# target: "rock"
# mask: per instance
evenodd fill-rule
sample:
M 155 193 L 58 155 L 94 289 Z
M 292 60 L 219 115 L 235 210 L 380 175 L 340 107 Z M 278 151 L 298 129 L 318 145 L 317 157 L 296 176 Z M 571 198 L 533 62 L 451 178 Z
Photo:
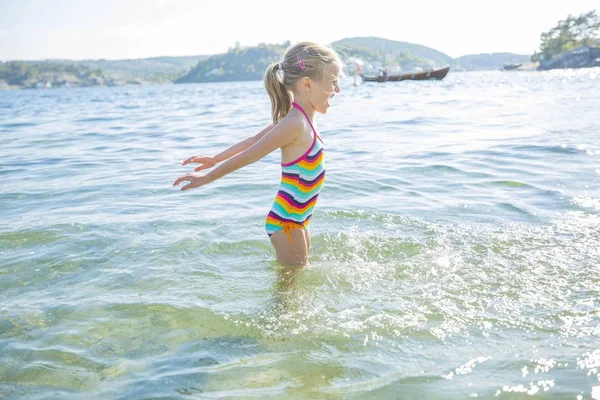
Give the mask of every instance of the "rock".
M 566 53 L 564 53 L 550 60 L 542 60 L 538 70 L 546 70 L 570 68 L 589 68 L 597 66 L 600 66 L 600 62 L 597 61 L 600 57 L 600 48 L 595 47 L 583 46 Z

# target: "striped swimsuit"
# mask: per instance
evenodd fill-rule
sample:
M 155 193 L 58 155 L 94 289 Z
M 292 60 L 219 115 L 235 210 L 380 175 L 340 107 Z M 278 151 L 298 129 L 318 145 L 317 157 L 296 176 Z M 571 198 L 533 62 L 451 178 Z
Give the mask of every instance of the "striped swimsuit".
M 324 150 L 322 141 L 307 115 L 300 105 L 294 102 L 293 106 L 301 111 L 307 119 L 313 131 L 313 143 L 303 156 L 290 163 L 282 163 L 282 177 L 279 190 L 266 220 L 266 230 L 269 237 L 276 232 L 282 230 L 286 233 L 291 244 L 291 231 L 296 228 L 306 229 L 308 225 L 325 177 Z

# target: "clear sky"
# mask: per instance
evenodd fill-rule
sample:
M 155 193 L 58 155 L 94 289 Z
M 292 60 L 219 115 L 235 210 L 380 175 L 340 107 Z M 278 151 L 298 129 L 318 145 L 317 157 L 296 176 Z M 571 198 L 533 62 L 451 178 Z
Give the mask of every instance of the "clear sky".
M 83 59 L 119 59 L 158 56 L 203 55 L 225 52 L 237 42 L 244 46 L 262 43 L 280 43 L 284 41 L 312 40 L 327 44 L 346 37 L 373 36 L 425 45 L 455 57 L 468 54 L 499 52 L 530 54 L 539 47 L 540 34 L 550 29 L 569 14 L 579 14 L 593 10 L 600 12 L 600 0 L 512 0 L 490 1 L 486 0 L 418 1 L 357 1 L 319 0 L 290 1 L 279 0 L 0 0 L 0 60 L 32 60 L 54 58 Z

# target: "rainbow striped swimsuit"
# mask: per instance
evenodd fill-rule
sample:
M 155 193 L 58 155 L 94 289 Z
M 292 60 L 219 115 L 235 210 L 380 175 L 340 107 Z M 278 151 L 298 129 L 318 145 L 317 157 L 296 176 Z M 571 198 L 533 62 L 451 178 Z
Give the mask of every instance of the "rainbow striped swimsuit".
M 322 140 L 313 126 L 305 111 L 295 102 L 291 105 L 300 110 L 306 117 L 313 131 L 313 143 L 303 156 L 290 163 L 282 163 L 282 177 L 279 190 L 266 220 L 266 230 L 269 237 L 274 233 L 283 229 L 291 243 L 291 230 L 298 228 L 305 229 L 308 225 L 325 177 L 324 150 Z

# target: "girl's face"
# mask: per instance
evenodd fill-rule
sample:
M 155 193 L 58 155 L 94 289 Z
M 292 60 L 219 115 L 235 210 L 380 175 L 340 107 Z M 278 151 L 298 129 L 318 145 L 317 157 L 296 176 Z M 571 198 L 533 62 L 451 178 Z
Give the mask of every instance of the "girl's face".
M 331 100 L 336 94 L 340 92 L 339 84 L 340 70 L 336 65 L 331 64 L 326 66 L 323 73 L 323 77 L 319 80 L 314 82 L 313 90 L 311 91 L 310 98 L 311 103 L 316 111 L 320 113 L 325 114 L 331 105 Z

